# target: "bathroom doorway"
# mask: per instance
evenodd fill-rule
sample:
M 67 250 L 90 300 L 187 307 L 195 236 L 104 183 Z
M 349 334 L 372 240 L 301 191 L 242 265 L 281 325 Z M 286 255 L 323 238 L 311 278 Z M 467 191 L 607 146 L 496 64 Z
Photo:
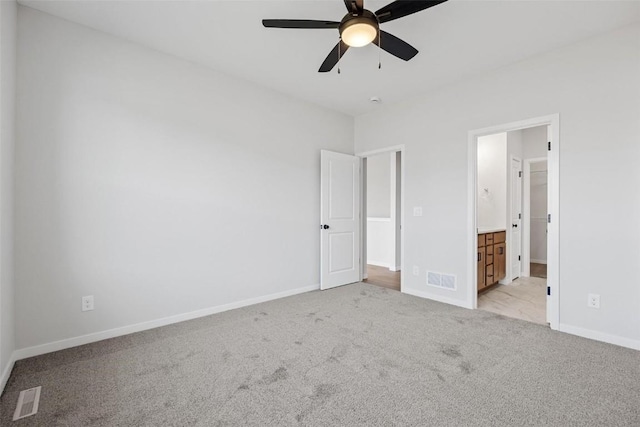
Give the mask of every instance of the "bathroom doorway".
M 557 329 L 558 300 L 557 227 L 557 207 L 558 163 L 553 144 L 557 139 L 557 116 L 506 125 L 469 133 L 472 152 L 475 190 L 473 208 L 473 254 L 476 285 L 474 295 L 470 295 L 472 307 L 541 324 L 551 324 L 552 328 Z

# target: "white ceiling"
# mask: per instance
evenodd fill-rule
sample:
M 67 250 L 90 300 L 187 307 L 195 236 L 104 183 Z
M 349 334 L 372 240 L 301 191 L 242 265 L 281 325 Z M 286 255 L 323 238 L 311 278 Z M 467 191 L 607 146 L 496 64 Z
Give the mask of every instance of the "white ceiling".
M 378 108 L 368 100 L 376 95 L 388 104 L 402 101 L 445 85 L 576 41 L 621 27 L 640 20 L 640 1 L 467 1 L 453 0 L 419 13 L 382 25 L 383 29 L 407 41 L 421 52 L 413 59 L 406 63 L 382 51 L 382 69 L 378 69 L 378 49 L 373 45 L 348 51 L 341 63 L 342 73 L 318 73 L 317 69 L 338 40 L 338 30 L 284 30 L 262 28 L 261 18 L 341 20 L 346 11 L 343 0 L 269 0 L 255 1 L 243 0 L 176 1 L 21 0 L 21 4 L 109 33 L 259 84 L 296 97 L 354 116 Z M 392 0 L 365 0 L 365 8 L 375 11 Z

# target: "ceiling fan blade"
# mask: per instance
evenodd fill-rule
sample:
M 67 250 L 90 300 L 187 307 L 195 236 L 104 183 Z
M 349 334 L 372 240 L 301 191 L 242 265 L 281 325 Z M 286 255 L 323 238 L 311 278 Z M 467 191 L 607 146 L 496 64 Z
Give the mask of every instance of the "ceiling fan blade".
M 424 0 L 397 0 L 380 9 L 375 13 L 380 23 L 388 22 L 418 12 L 445 2 L 446 0 L 434 0 L 430 1 Z
M 356 13 L 363 10 L 364 8 L 364 0 L 344 0 L 345 5 L 349 13 Z M 354 3 L 355 5 L 355 11 L 354 8 Z
M 339 22 L 331 21 L 309 20 L 288 19 L 265 19 L 261 21 L 265 27 L 270 28 L 303 29 L 337 29 L 340 24 Z
M 340 41 L 329 54 L 321 66 L 318 72 L 328 72 L 332 70 L 339 60 L 350 47 L 342 41 Z
M 382 30 L 380 30 L 380 39 L 376 38 L 373 43 L 389 53 L 403 60 L 407 61 L 413 58 L 419 52 L 414 47 L 393 35 Z

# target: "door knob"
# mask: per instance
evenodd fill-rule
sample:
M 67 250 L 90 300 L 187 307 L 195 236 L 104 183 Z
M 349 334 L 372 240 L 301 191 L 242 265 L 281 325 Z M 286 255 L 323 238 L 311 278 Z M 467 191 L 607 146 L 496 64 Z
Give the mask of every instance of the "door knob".
M 328 224 L 327 226 L 326 224 L 322 226 L 323 230 L 324 228 L 325 230 L 330 228 Z
M 512 224 L 513 229 L 514 228 L 517 228 L 519 226 L 516 224 Z

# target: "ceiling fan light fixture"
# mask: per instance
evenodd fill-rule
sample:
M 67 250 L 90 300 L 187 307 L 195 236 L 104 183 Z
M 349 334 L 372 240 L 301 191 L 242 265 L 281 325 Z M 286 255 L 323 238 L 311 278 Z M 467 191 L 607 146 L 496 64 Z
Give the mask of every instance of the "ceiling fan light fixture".
M 341 39 L 344 43 L 351 47 L 362 47 L 367 45 L 374 41 L 378 35 L 379 28 L 377 19 L 374 14 L 367 10 L 363 10 L 361 14 L 356 16 L 347 14 L 340 24 L 339 28 Z
M 369 22 L 359 22 L 348 26 L 342 31 L 341 37 L 344 43 L 351 47 L 362 47 L 367 45 L 374 41 L 378 33 L 378 29 Z

